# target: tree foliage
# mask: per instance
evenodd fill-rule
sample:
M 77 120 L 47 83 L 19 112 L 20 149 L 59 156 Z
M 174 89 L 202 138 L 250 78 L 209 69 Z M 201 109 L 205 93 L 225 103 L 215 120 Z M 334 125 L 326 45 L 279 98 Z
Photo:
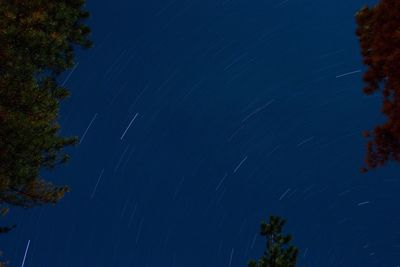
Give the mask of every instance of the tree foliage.
M 57 78 L 62 72 L 72 67 L 74 63 L 74 48 L 79 46 L 88 49 L 91 45 L 89 38 L 90 28 L 83 22 L 90 14 L 83 9 L 85 0 L 1 0 L 0 5 L 0 206 L 18 206 L 27 208 L 42 204 L 55 203 L 69 190 L 67 186 L 56 186 L 42 179 L 38 173 L 43 169 L 51 169 L 60 164 L 65 163 L 68 159 L 68 155 L 63 152 L 63 148 L 77 143 L 77 139 L 73 137 L 59 137 L 59 126 L 57 122 L 60 102 L 68 96 L 68 90 L 57 82 Z
M 260 234 L 266 237 L 266 248 L 263 256 L 257 261 L 252 260 L 248 263 L 248 267 L 295 267 L 297 261 L 298 249 L 294 246 L 289 244 L 292 239 L 291 235 L 286 235 L 286 236 L 282 234 L 282 229 L 286 221 L 279 217 L 275 216 L 270 216 L 270 220 L 269 223 L 263 222 L 261 224 Z
M 363 90 L 366 95 L 379 92 L 383 95 L 382 113 L 387 117 L 387 122 L 382 125 L 377 126 L 373 131 L 368 131 L 363 134 L 369 139 L 367 144 L 366 167 L 362 168 L 363 172 L 383 165 L 390 160 L 400 162 L 400 18 L 400 1 L 396 0 L 381 0 L 378 4 L 371 8 L 367 7 L 362 8 L 356 15 L 357 28 L 356 33 L 360 43 L 363 62 L 368 68 L 363 77 L 366 84 Z

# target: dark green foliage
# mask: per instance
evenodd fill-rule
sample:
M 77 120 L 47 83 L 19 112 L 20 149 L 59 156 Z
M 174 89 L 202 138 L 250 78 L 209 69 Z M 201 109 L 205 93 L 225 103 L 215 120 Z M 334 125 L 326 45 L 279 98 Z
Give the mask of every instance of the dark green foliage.
M 91 42 L 88 38 L 91 29 L 82 22 L 90 15 L 87 11 L 83 10 L 85 0 L 1 0 L 0 5 L 0 206 L 17 206 L 28 208 L 38 205 L 51 203 L 55 204 L 69 190 L 67 186 L 58 187 L 49 182 L 43 180 L 39 175 L 41 169 L 52 169 L 57 165 L 67 162 L 68 156 L 62 150 L 67 146 L 77 144 L 77 138 L 73 137 L 68 138 L 59 136 L 59 126 L 57 122 L 60 101 L 69 95 L 67 89 L 59 85 L 57 76 L 74 65 L 74 46 L 80 46 L 86 48 L 91 47 Z M 6 232 L 13 227 L 0 228 L 0 232 Z
M 293 267 L 296 265 L 298 250 L 295 246 L 288 244 L 292 239 L 291 235 L 286 235 L 286 236 L 282 234 L 282 229 L 286 221 L 279 217 L 275 216 L 270 216 L 270 220 L 269 223 L 263 222 L 261 224 L 261 229 L 260 234 L 266 237 L 266 249 L 263 256 L 257 261 L 252 260 L 248 263 L 248 267 Z

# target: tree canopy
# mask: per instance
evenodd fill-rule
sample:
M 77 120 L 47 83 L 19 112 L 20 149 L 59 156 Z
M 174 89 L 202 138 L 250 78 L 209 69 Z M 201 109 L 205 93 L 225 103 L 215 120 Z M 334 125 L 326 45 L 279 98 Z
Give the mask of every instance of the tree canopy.
M 77 137 L 60 137 L 59 132 L 60 127 L 57 121 L 60 102 L 68 96 L 68 89 L 58 83 L 57 79 L 61 73 L 74 65 L 74 48 L 79 47 L 88 48 L 92 45 L 89 39 L 90 29 L 84 22 L 90 15 L 84 9 L 84 0 L 2 0 L 0 4 L 0 144 L 0 206 L 18 206 L 27 208 L 42 204 L 55 203 L 68 191 L 68 186 L 56 186 L 40 177 L 40 170 L 45 169 L 51 169 L 58 165 L 66 162 L 69 157 L 62 150 L 67 146 L 76 144 Z
M 252 260 L 248 262 L 248 267 L 295 267 L 297 261 L 298 249 L 294 246 L 289 244 L 292 239 L 291 235 L 283 235 L 282 230 L 286 220 L 276 216 L 270 216 L 269 223 L 263 222 L 261 224 L 260 235 L 266 237 L 266 248 L 262 257 L 257 261 Z
M 383 125 L 376 126 L 374 130 L 365 132 L 364 135 L 368 138 L 367 147 L 367 153 L 365 161 L 367 167 L 361 168 L 364 172 L 383 165 L 391 160 L 400 162 L 400 18 L 400 1 L 396 0 L 382 0 L 371 9 L 367 6 L 361 9 L 356 15 L 357 28 L 356 33 L 360 43 L 363 62 L 368 68 L 363 77 L 366 84 L 363 90 L 367 95 L 379 92 L 383 95 L 382 113 L 387 117 L 387 121 Z

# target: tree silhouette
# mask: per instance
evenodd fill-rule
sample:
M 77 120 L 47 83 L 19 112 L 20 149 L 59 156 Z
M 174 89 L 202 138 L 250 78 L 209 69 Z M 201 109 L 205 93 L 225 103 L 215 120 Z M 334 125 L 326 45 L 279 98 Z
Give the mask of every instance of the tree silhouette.
M 65 163 L 69 157 L 62 150 L 67 146 L 77 144 L 77 137 L 61 137 L 58 133 L 60 128 L 57 122 L 60 102 L 68 96 L 67 88 L 59 84 L 57 79 L 61 73 L 74 65 L 74 49 L 78 47 L 88 48 L 92 45 L 89 39 L 90 28 L 82 22 L 90 16 L 88 12 L 84 10 L 84 0 L 1 0 L 0 5 L 0 157 L 0 205 L 4 207 L 13 206 L 28 208 L 43 204 L 56 203 L 68 190 L 67 186 L 56 186 L 42 179 L 38 173 L 43 169 L 52 169 L 57 165 Z M 2 227 L 0 232 L 8 232 L 12 227 Z
M 363 78 L 366 85 L 363 90 L 365 94 L 369 95 L 373 93 L 380 92 L 383 97 L 382 112 L 387 118 L 387 122 L 382 125 L 376 126 L 374 130 L 364 132 L 364 136 L 368 138 L 367 147 L 367 154 L 365 160 L 366 166 L 361 169 L 364 172 L 383 165 L 390 160 L 400 162 L 400 18 L 400 1 L 396 0 L 381 0 L 378 4 L 371 8 L 367 7 L 362 8 L 356 15 L 357 28 L 356 33 L 359 40 L 364 64 L 368 66 Z
M 266 237 L 266 249 L 263 256 L 257 262 L 253 260 L 249 261 L 248 267 L 294 267 L 297 261 L 298 249 L 294 246 L 288 244 L 292 239 L 291 235 L 286 235 L 286 236 L 282 234 L 282 229 L 286 221 L 279 217 L 275 216 L 270 216 L 270 220 L 269 223 L 263 222 L 261 224 L 261 230 L 260 234 Z

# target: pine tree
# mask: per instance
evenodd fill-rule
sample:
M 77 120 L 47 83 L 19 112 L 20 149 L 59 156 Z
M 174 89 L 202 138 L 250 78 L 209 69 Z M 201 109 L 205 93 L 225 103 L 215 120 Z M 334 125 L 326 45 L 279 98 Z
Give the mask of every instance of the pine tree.
M 356 33 L 359 40 L 364 64 L 368 67 L 363 78 L 366 85 L 363 90 L 365 94 L 369 95 L 377 92 L 381 93 L 383 97 L 382 112 L 388 118 L 387 122 L 382 125 L 376 126 L 374 130 L 364 132 L 364 136 L 369 139 L 367 143 L 367 154 L 365 160 L 366 166 L 361 169 L 362 173 L 383 165 L 392 160 L 400 163 L 400 18 L 400 1 L 396 0 L 382 0 L 372 8 L 366 7 L 362 8 L 356 15 L 357 28 Z
M 261 229 L 260 234 L 266 237 L 266 248 L 263 256 L 257 261 L 252 260 L 248 262 L 248 267 L 295 267 L 298 253 L 298 249 L 294 246 L 288 244 L 292 239 L 291 235 L 286 235 L 286 236 L 282 234 L 282 229 L 286 221 L 279 217 L 275 216 L 270 216 L 270 220 L 269 223 L 263 222 L 261 224 Z
M 68 96 L 68 90 L 58 83 L 57 79 L 60 74 L 74 65 L 74 49 L 78 47 L 88 48 L 92 45 L 89 39 L 90 29 L 84 22 L 90 15 L 84 9 L 85 0 L 1 0 L 0 5 L 0 136 L 0 205 L 4 207 L 13 206 L 28 208 L 44 204 L 55 204 L 69 190 L 67 186 L 56 186 L 49 182 L 42 179 L 39 174 L 42 169 L 52 169 L 58 165 L 67 162 L 69 156 L 63 152 L 64 147 L 77 144 L 77 137 L 61 137 L 58 132 L 60 127 L 57 122 L 60 102 Z M 13 227 L 2 227 L 0 232 L 6 232 Z

